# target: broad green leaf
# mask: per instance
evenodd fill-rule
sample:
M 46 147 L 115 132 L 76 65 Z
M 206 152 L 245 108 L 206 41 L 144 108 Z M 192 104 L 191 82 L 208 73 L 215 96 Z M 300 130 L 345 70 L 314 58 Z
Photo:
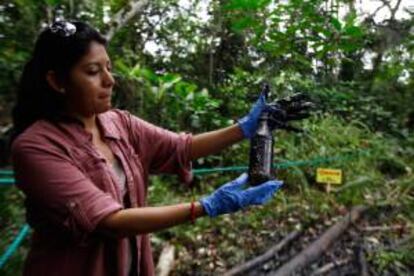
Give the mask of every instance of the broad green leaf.
M 158 77 L 152 70 L 146 68 L 142 68 L 140 71 L 141 75 L 147 79 L 151 81 L 156 83 L 159 82 Z
M 122 75 L 129 75 L 130 69 L 121 59 L 117 59 L 115 62 L 115 68 L 117 72 L 118 73 Z
M 353 37 L 362 37 L 364 34 L 361 28 L 356 26 L 348 26 L 350 27 L 346 27 L 344 31 L 347 35 L 349 35 Z
M 355 23 L 356 18 L 357 20 L 357 16 L 356 12 L 350 12 L 352 13 L 348 13 L 345 19 L 345 22 L 347 26 L 352 25 L 356 24 Z
M 248 16 L 245 17 L 240 19 L 236 21 L 232 24 L 232 29 L 237 32 L 240 32 L 247 28 L 252 27 L 253 27 L 258 23 L 252 17 Z
M 45 0 L 46 4 L 50 6 L 55 6 L 61 3 L 63 1 L 59 0 Z
M 342 27 L 342 25 L 340 21 L 336 18 L 331 18 L 331 22 L 334 27 L 336 30 L 341 31 Z
M 341 42 L 340 47 L 343 51 L 348 52 L 352 52 L 358 49 L 359 47 L 359 45 L 358 45 L 353 42 L 348 40 L 349 41 L 342 41 L 342 44 Z
M 255 10 L 266 7 L 272 1 L 268 0 L 232 0 L 232 1 L 224 6 L 225 11 L 226 10 Z

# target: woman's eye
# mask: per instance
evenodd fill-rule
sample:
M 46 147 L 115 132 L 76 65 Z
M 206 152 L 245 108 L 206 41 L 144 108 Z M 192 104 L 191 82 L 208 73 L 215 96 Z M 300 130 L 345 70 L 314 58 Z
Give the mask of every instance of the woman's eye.
M 91 75 L 95 75 L 99 73 L 99 71 L 95 71 L 97 70 L 93 71 L 88 71 L 88 74 Z

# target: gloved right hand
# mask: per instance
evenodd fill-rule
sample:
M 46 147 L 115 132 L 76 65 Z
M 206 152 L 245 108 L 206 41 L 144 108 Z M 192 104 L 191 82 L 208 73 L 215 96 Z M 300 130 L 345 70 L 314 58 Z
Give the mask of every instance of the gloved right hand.
M 248 175 L 244 173 L 236 179 L 220 187 L 210 195 L 201 199 L 200 202 L 207 214 L 211 217 L 215 217 L 222 214 L 232 213 L 250 205 L 260 205 L 269 201 L 277 190 L 284 184 L 282 182 L 275 180 L 268 181 L 257 186 L 246 188 L 248 189 L 243 189 L 248 180 Z

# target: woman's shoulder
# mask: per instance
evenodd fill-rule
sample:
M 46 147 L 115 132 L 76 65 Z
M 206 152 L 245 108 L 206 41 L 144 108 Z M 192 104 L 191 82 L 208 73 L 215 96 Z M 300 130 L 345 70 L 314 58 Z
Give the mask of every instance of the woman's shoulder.
M 13 141 L 12 145 L 12 149 L 28 147 L 35 148 L 44 148 L 46 147 L 51 148 L 55 145 L 64 145 L 68 138 L 65 138 L 65 132 L 70 131 L 58 128 L 55 123 L 47 120 L 38 120 L 30 126 Z
M 51 134 L 53 127 L 52 123 L 49 122 L 45 120 L 39 120 L 30 125 L 26 130 L 25 128 L 24 132 L 19 135 L 14 142 L 14 143 L 30 141 L 31 140 L 36 140 L 44 138 Z
M 13 141 L 11 145 L 11 155 L 14 156 L 18 155 L 26 151 L 26 149 L 38 149 L 54 147 L 49 143 L 47 143 L 47 138 L 49 131 L 48 132 L 49 127 L 47 121 L 37 121 L 30 126 Z
M 34 144 L 40 144 L 47 141 L 49 136 L 53 136 L 54 128 L 52 123 L 45 120 L 40 120 L 35 122 L 30 126 L 13 141 L 13 146 L 17 145 Z

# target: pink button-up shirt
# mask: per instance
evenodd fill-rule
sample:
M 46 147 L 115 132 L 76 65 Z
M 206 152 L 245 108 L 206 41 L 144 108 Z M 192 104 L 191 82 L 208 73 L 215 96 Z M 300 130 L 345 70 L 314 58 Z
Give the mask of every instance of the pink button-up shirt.
M 12 145 L 12 155 L 17 184 L 26 196 L 27 219 L 33 229 L 32 244 L 25 264 L 24 275 L 57 275 L 61 276 L 96 275 L 126 275 L 128 270 L 128 238 L 117 238 L 97 230 L 98 223 L 108 215 L 124 208 L 119 181 L 111 167 L 92 144 L 92 135 L 86 132 L 80 122 L 65 120 L 53 123 L 42 120 L 36 122 L 17 138 Z M 146 201 L 149 173 L 177 173 L 185 183 L 191 179 L 191 167 L 190 154 L 191 134 L 177 134 L 150 124 L 124 111 L 112 110 L 97 116 L 103 138 L 114 154 L 120 161 L 125 172 L 130 204 L 132 208 L 146 206 Z M 137 259 L 137 275 L 154 275 L 154 268 L 150 244 L 148 235 L 137 235 L 136 239 Z

